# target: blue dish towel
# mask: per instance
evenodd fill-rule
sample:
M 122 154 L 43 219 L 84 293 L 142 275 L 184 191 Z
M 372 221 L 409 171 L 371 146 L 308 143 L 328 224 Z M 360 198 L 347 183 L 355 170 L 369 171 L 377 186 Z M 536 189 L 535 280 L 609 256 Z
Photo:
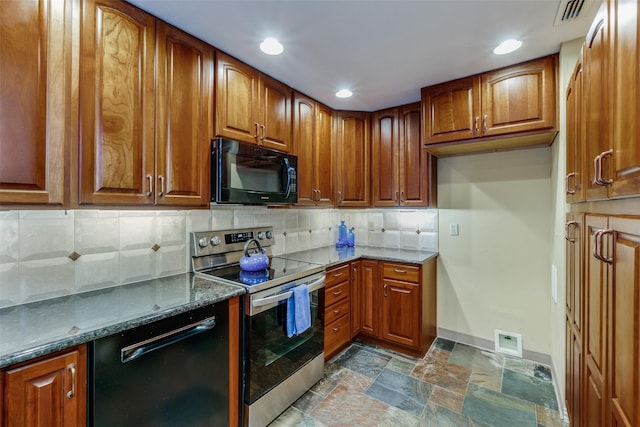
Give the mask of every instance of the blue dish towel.
M 287 301 L 287 336 L 290 337 L 303 333 L 311 326 L 311 318 L 309 296 L 309 292 L 305 283 L 292 288 L 292 294 Z

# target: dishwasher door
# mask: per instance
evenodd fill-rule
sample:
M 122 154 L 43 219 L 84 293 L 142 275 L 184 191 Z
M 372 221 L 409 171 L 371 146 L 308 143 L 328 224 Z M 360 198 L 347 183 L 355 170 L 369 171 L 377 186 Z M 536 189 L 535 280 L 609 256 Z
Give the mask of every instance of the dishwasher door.
M 96 340 L 91 347 L 89 425 L 100 427 L 154 426 L 208 427 L 229 426 L 229 345 L 228 302 L 224 301 L 148 324 L 114 335 Z

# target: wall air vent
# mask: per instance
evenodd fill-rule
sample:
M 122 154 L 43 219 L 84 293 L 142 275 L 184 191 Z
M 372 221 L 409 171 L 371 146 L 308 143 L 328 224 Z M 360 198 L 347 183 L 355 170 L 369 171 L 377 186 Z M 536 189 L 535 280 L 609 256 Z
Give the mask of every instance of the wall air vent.
M 583 10 L 586 2 L 585 0 L 562 0 L 560 3 L 554 24 L 554 27 L 564 23 L 572 21 L 578 18 Z

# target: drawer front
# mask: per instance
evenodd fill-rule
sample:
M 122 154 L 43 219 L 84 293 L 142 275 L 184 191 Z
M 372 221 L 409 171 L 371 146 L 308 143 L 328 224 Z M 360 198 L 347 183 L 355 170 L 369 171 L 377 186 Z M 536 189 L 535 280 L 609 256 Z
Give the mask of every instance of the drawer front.
M 345 281 L 349 281 L 349 275 L 350 269 L 348 264 L 343 266 L 333 269 L 326 271 L 326 285 L 327 290 L 333 286 Z
M 350 291 L 350 283 L 348 280 L 337 285 L 332 286 L 329 288 L 325 289 L 325 307 L 328 307 L 337 302 L 341 300 L 349 297 Z
M 324 333 L 324 340 L 325 357 L 330 357 L 337 351 L 350 342 L 350 317 L 348 314 L 339 318 L 335 321 L 325 326 Z
M 388 278 L 404 281 L 419 283 L 420 279 L 420 267 L 415 265 L 411 265 L 390 263 L 385 262 L 383 269 L 383 277 Z
M 331 306 L 327 306 L 325 309 L 325 324 L 328 324 L 332 322 L 342 316 L 350 313 L 350 299 L 344 299 Z

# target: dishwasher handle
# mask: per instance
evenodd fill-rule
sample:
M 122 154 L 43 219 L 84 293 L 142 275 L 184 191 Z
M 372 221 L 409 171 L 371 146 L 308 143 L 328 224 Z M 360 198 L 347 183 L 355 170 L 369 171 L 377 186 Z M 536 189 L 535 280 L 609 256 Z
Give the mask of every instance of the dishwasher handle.
M 134 360 L 146 354 L 178 342 L 190 337 L 213 329 L 216 325 L 216 318 L 214 316 L 205 319 L 165 333 L 141 342 L 125 347 L 121 349 L 121 362 L 126 363 Z

